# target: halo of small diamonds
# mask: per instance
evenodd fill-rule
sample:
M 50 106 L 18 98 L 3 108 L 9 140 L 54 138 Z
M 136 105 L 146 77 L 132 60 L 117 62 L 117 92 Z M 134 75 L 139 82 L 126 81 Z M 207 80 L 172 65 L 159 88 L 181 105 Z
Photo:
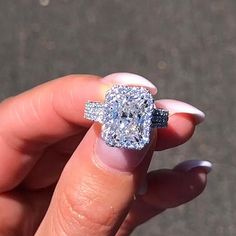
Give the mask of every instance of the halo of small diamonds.
M 132 149 L 136 149 L 140 150 L 150 141 L 150 137 L 153 109 L 154 111 L 154 102 L 152 96 L 148 90 L 142 87 L 131 87 L 119 85 L 116 85 L 109 90 L 106 94 L 104 106 L 103 115 L 102 137 L 108 145 L 112 146 L 125 148 Z
M 142 87 L 130 87 L 122 85 L 116 85 L 107 91 L 104 103 L 93 101 L 95 102 L 88 101 L 85 105 L 85 110 L 84 117 L 90 120 L 100 122 L 102 124 L 102 137 L 106 143 L 108 145 L 116 147 L 140 150 L 147 144 L 150 142 L 150 134 L 152 128 L 162 128 L 167 127 L 169 114 L 167 110 L 156 108 L 152 96 L 148 90 Z

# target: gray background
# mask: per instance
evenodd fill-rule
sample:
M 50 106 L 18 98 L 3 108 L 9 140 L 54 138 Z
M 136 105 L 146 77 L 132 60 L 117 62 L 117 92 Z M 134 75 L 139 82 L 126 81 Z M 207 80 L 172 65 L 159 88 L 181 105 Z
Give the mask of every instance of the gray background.
M 188 159 L 208 159 L 214 163 L 214 169 L 209 178 L 209 183 L 205 192 L 194 201 L 184 206 L 167 211 L 136 230 L 132 235 L 205 236 L 209 235 L 226 236 L 236 235 L 236 199 L 235 195 L 236 185 L 236 161 L 234 157 L 235 143 L 235 112 L 236 48 L 236 0 L 230 0 L 177 0 L 132 0 L 128 1 L 114 0 L 50 0 L 0 0 L 0 95 L 1 99 L 13 95 L 43 82 L 62 75 L 73 73 L 90 73 L 105 75 L 112 72 L 125 71 L 137 73 L 149 78 L 159 87 L 159 98 L 173 98 L 186 101 L 198 107 L 207 113 L 207 118 L 205 123 L 199 126 L 195 135 L 192 140 L 183 146 L 158 154 L 152 164 L 152 168 L 171 167 L 180 161 Z

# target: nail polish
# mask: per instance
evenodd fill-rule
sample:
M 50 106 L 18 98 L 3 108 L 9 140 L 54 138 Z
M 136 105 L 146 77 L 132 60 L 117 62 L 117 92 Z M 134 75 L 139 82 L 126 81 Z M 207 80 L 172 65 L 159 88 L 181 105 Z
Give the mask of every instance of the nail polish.
M 208 161 L 200 160 L 188 160 L 183 162 L 182 162 L 178 164 L 178 165 L 174 167 L 174 170 L 187 172 L 192 170 L 196 168 L 200 168 L 204 169 L 207 174 L 211 172 L 212 168 L 212 163 Z
M 179 101 L 170 99 L 160 99 L 162 100 L 157 100 L 155 103 L 157 107 L 162 108 L 169 110 L 170 117 L 171 116 L 177 114 L 187 114 L 192 116 L 195 122 L 195 125 L 197 125 L 203 122 L 205 118 L 205 114 L 200 110 L 193 106 L 184 102 Z
M 98 164 L 106 168 L 117 170 L 117 171 L 130 172 L 136 168 L 141 162 L 145 156 L 149 148 L 150 144 L 146 145 L 142 150 L 135 150 L 120 148 L 112 147 L 106 144 L 104 140 L 99 135 L 96 142 L 94 147 L 94 151 L 95 155 L 94 154 L 95 162 Z
M 124 73 L 114 73 L 104 77 L 102 80 L 105 82 L 110 82 L 113 84 L 130 85 L 137 86 L 141 86 L 146 88 L 150 91 L 152 95 L 155 95 L 157 93 L 157 89 L 155 85 L 145 78 L 139 75 L 130 73 L 126 73 L 122 72 Z

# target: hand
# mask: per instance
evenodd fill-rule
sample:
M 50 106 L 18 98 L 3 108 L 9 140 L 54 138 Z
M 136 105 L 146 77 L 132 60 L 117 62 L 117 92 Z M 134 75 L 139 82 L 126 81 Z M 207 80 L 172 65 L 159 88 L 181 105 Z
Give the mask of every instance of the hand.
M 195 198 L 202 192 L 206 184 L 207 174 L 210 169 L 210 163 L 198 161 L 188 161 L 179 165 L 173 169 L 157 170 L 147 174 L 147 170 L 154 151 L 158 151 L 174 147 L 185 142 L 192 136 L 195 126 L 204 119 L 204 115 L 197 109 L 184 103 L 172 100 L 160 100 L 156 102 L 158 106 L 168 109 L 171 113 L 168 128 L 156 130 L 149 145 L 140 151 L 131 151 L 108 147 L 100 137 L 100 125 L 91 122 L 83 118 L 85 101 L 89 100 L 94 101 L 102 101 L 106 90 L 110 88 L 114 83 L 122 83 L 147 87 L 154 94 L 157 90 L 150 82 L 139 76 L 128 74 L 113 74 L 102 79 L 91 75 L 71 75 L 44 84 L 17 96 L 7 99 L 0 104 L 0 151 L 0 235 L 8 236 L 17 235 L 55 236 L 90 235 L 102 236 L 111 235 L 129 235 L 134 228 L 152 217 L 161 213 L 166 209 L 176 207 Z

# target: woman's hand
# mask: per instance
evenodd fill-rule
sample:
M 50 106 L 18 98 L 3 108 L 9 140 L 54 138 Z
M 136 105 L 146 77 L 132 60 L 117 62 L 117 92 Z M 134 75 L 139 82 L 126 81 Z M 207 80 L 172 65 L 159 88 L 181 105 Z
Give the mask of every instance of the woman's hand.
M 206 184 L 207 174 L 210 170 L 211 166 L 209 162 L 195 161 L 188 161 L 179 165 L 173 169 L 165 169 L 153 171 L 147 174 L 147 170 L 154 151 L 168 149 L 186 142 L 193 134 L 195 126 L 204 119 L 203 113 L 191 106 L 184 103 L 172 100 L 160 100 L 156 102 L 158 106 L 168 109 L 171 114 L 168 127 L 164 129 L 159 129 L 153 135 L 151 144 L 140 151 L 131 151 L 108 147 L 100 137 L 100 126 L 84 119 L 84 106 L 87 101 L 102 101 L 106 90 L 116 83 L 122 83 L 147 87 L 154 94 L 156 90 L 155 86 L 145 79 L 139 76 L 124 73 L 111 75 L 101 79 L 97 76 L 87 75 L 70 75 L 44 84 L 17 96 L 4 100 L 0 105 L 0 230 L 0 236 L 22 235 L 51 236 L 94 235 L 98 236 L 115 235 L 128 235 L 135 227 L 167 209 L 176 207 L 193 199 L 202 192 Z

